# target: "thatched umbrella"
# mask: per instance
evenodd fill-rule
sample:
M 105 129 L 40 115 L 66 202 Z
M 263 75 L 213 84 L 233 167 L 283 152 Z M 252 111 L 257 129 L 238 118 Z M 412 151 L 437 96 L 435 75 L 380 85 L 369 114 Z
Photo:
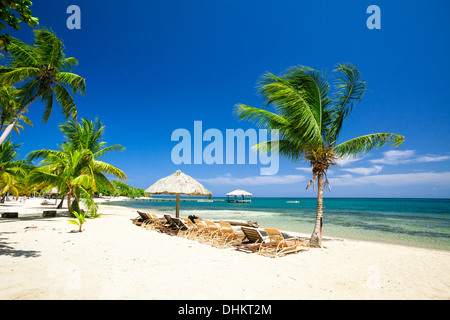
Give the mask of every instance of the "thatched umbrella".
M 230 196 L 234 196 L 235 200 L 236 203 L 237 201 L 237 196 L 241 196 L 243 201 L 244 199 L 244 197 L 247 196 L 251 198 L 252 194 L 251 193 L 244 190 L 238 189 L 226 194 L 227 198 L 227 201 L 230 202 L 228 197 Z
M 244 190 L 238 189 L 236 190 L 235 190 L 231 192 L 226 194 L 228 196 L 252 196 L 252 194 Z
M 163 178 L 159 180 L 144 191 L 148 194 L 163 194 L 176 195 L 176 217 L 179 217 L 179 210 L 180 194 L 191 196 L 207 196 L 211 197 L 212 193 L 196 180 L 178 170 L 173 174 L 167 177 Z

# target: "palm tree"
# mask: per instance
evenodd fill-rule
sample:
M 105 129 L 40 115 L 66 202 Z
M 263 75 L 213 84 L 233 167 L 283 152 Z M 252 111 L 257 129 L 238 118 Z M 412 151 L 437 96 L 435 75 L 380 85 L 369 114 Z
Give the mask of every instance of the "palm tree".
M 70 117 L 76 119 L 77 113 L 76 106 L 72 95 L 81 92 L 84 96 L 85 90 L 85 79 L 71 72 L 74 66 L 78 64 L 77 60 L 72 57 L 66 58 L 63 50 L 64 46 L 61 40 L 51 31 L 44 29 L 39 29 L 34 31 L 34 44 L 30 46 L 18 40 L 13 38 L 8 45 L 8 52 L 11 54 L 9 66 L 5 68 L 0 68 L 0 83 L 10 85 L 20 83 L 24 83 L 20 88 L 22 91 L 21 107 L 14 115 L 0 138 L 1 145 L 13 128 L 16 122 L 32 103 L 40 97 L 41 101 L 45 103 L 45 108 L 43 116 L 44 124 L 48 120 L 52 110 L 54 99 L 60 104 L 63 113 L 67 119 Z
M 61 146 L 59 151 L 54 151 L 48 152 L 44 160 L 41 161 L 40 166 L 31 172 L 28 179 L 32 183 L 39 183 L 57 187 L 61 191 L 68 197 L 68 208 L 71 215 L 74 209 L 79 211 L 78 205 L 72 205 L 71 199 L 74 198 L 77 204 L 83 199 L 87 207 L 91 212 L 95 211 L 95 205 L 93 202 L 93 194 L 92 190 L 94 186 L 91 170 L 92 164 L 92 153 L 87 152 L 87 150 L 66 150 Z
M 316 220 L 314 229 L 310 241 L 311 246 L 322 247 L 323 197 L 324 184 L 329 186 L 326 174 L 329 167 L 336 164 L 336 160 L 344 157 L 361 155 L 373 149 L 388 144 L 398 148 L 403 142 L 405 137 L 391 133 L 373 133 L 338 143 L 343 123 L 357 104 L 361 101 L 366 90 L 366 83 L 360 79 L 360 73 L 352 64 L 339 64 L 335 70 L 334 85 L 335 90 L 334 94 L 330 94 L 330 84 L 320 72 L 305 66 L 293 67 L 279 76 L 268 73 L 263 76 L 259 83 L 259 92 L 265 99 L 267 106 L 272 105 L 276 112 L 272 112 L 266 109 L 261 109 L 242 104 L 236 105 L 236 111 L 241 120 L 245 119 L 253 122 L 260 126 L 279 130 L 279 139 L 260 143 L 254 148 L 265 151 L 278 150 L 279 154 L 295 162 L 302 159 L 310 162 L 313 176 L 307 187 L 316 183 L 318 187 Z
M 71 119 L 66 123 L 60 125 L 60 130 L 64 133 L 65 139 L 64 143 L 70 150 L 78 150 L 87 149 L 91 151 L 95 160 L 100 164 L 100 159 L 107 154 L 116 151 L 123 151 L 125 148 L 117 144 L 110 146 L 106 146 L 106 142 L 102 141 L 104 134 L 105 127 L 98 117 L 94 121 L 83 118 L 80 123 Z M 97 191 L 106 189 L 114 193 L 114 186 L 104 174 L 97 173 L 95 178 L 97 186 Z M 126 177 L 120 172 L 111 172 L 112 175 L 123 178 Z
M 123 146 L 117 145 L 106 147 L 106 142 L 101 141 L 104 131 L 104 127 L 99 119 L 94 122 L 82 118 L 82 125 L 74 121 L 69 121 L 68 123 L 60 125 L 60 129 L 65 135 L 66 140 L 59 146 L 59 150 L 52 150 L 44 149 L 31 152 L 28 156 L 28 160 L 34 160 L 40 158 L 44 160 L 41 163 L 42 167 L 35 170 L 30 176 L 30 181 L 34 183 L 44 183 L 48 185 L 57 186 L 62 196 L 67 196 L 69 210 L 71 213 L 78 208 L 79 202 L 82 198 L 92 213 L 95 213 L 96 207 L 93 201 L 93 194 L 106 187 L 113 190 L 113 187 L 106 175 L 111 175 L 120 179 L 126 179 L 126 175 L 119 169 L 111 165 L 99 160 L 103 156 L 108 152 L 120 150 L 123 150 Z M 74 197 L 74 203 L 71 202 L 71 197 Z
M 26 174 L 27 170 L 27 166 L 24 160 L 17 160 L 18 155 L 17 151 L 21 144 L 12 144 L 9 138 L 0 146 L 0 180 L 1 196 L 0 202 L 3 203 L 8 193 L 10 193 L 17 198 L 21 189 L 22 189 L 20 184 L 21 180 Z

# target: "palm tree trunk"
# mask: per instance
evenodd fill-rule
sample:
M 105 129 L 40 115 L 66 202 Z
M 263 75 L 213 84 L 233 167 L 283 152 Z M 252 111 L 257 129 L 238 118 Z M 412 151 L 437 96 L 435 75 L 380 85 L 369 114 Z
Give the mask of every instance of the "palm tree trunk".
M 61 201 L 57 207 L 57 209 L 61 209 L 62 208 L 65 196 L 64 194 L 61 199 Z
M 318 188 L 317 203 L 316 220 L 314 230 L 311 236 L 310 241 L 310 246 L 313 247 L 322 247 L 322 236 L 323 214 L 323 189 L 324 185 L 323 176 L 323 172 L 319 172 L 318 175 Z
M 16 123 L 20 117 L 34 101 L 36 101 L 41 94 L 42 89 L 39 89 L 37 93 L 24 105 L 21 108 L 14 116 L 11 121 L 3 132 L 1 136 L 0 137 L 0 144 L 1 146 L 8 136 L 12 131 Z
M 73 212 L 72 208 L 71 199 L 71 194 L 68 193 L 67 196 L 67 203 L 68 209 L 70 216 L 73 216 L 72 212 Z

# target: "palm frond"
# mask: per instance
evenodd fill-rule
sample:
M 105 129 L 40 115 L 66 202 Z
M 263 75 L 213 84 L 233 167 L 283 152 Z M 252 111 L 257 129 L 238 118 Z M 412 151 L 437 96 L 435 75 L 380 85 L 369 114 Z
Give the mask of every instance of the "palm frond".
M 43 64 L 59 69 L 61 62 L 61 60 L 65 58 L 63 52 L 64 46 L 62 41 L 50 30 L 43 28 L 39 28 L 34 31 L 35 35 L 35 46 L 36 50 L 41 58 Z
M 86 86 L 85 79 L 73 73 L 67 72 L 59 72 L 55 77 L 56 81 L 60 83 L 71 88 L 73 94 L 81 92 L 80 93 L 85 96 L 85 92 Z
M 108 154 L 112 152 L 119 151 L 124 151 L 125 149 L 124 147 L 118 144 L 114 144 L 116 145 L 109 146 L 101 149 L 94 153 L 94 155 L 95 159 L 99 159 Z
M 107 163 L 98 160 L 94 160 L 94 170 L 95 172 L 99 172 L 109 174 L 120 179 L 127 179 L 127 177 L 125 173 L 116 167 Z
M 15 38 L 11 38 L 8 46 L 8 50 L 11 56 L 11 67 L 15 68 L 28 67 L 40 68 L 42 62 L 39 55 L 34 47 L 26 44 L 19 40 Z
M 394 147 L 399 147 L 404 141 L 404 136 L 396 134 L 390 133 L 376 133 L 358 137 L 344 142 L 334 147 L 335 154 L 341 157 L 351 155 L 355 156 L 364 154 L 368 152 L 374 148 L 379 148 L 384 145 L 390 144 Z
M 360 80 L 360 73 L 352 64 L 341 64 L 335 69 L 336 81 L 335 87 L 336 91 L 334 99 L 332 100 L 333 104 L 331 111 L 333 120 L 330 124 L 329 131 L 329 140 L 336 141 L 340 133 L 344 121 L 352 111 L 354 106 L 360 102 L 366 92 L 367 88 L 365 81 Z
M 273 129 L 277 129 L 285 127 L 289 123 L 283 117 L 277 114 L 271 112 L 267 110 L 256 108 L 247 105 L 241 104 L 237 104 L 235 107 L 235 112 L 238 116 L 240 120 L 247 120 L 253 123 L 259 127 L 268 127 Z
M 269 152 L 276 152 L 275 154 L 271 154 L 276 156 L 280 155 L 294 162 L 296 162 L 301 158 L 305 156 L 305 152 L 304 145 L 293 140 L 283 139 L 279 139 L 277 140 L 271 140 L 259 143 L 251 148 L 256 151 Z
M 76 120 L 77 115 L 77 111 L 75 102 L 72 96 L 71 95 L 63 85 L 57 84 L 56 84 L 53 89 L 57 101 L 60 105 L 63 113 L 67 120 L 70 116 L 71 117 Z M 46 118 L 44 114 L 44 123 L 47 119 L 48 121 L 48 115 Z
M 75 66 L 78 65 L 78 60 L 73 57 L 70 57 L 62 59 L 60 65 L 61 63 L 60 70 L 63 72 L 68 72 L 72 71 Z
M 41 69 L 34 67 L 17 67 L 19 68 L 8 69 L 4 69 L 0 73 L 0 82 L 10 84 L 10 85 L 18 83 L 30 78 L 34 78 L 38 77 L 41 73 Z

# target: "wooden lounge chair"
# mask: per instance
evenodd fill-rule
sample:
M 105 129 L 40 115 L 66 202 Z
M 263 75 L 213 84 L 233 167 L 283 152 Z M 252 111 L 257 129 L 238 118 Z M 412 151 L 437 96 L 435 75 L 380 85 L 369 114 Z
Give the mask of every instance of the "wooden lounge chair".
M 138 226 L 142 226 L 142 224 L 145 220 L 149 219 L 148 218 L 147 214 L 143 212 L 137 211 L 139 215 L 139 216 L 133 219 L 129 219 L 133 222 L 132 223 Z
M 203 231 L 206 226 L 206 223 L 199 219 L 194 219 L 194 222 L 192 222 L 189 218 L 187 222 L 187 223 L 190 227 L 190 230 L 187 236 L 187 238 L 192 240 L 196 240 L 198 237 Z
M 174 234 L 176 235 L 178 231 L 179 227 L 172 216 L 170 215 L 164 215 L 165 222 L 161 226 L 155 227 L 160 231 L 169 234 L 173 235 Z
M 279 230 L 275 229 L 266 228 L 264 229 L 268 236 L 268 242 L 267 242 L 259 248 L 258 254 L 265 256 L 272 257 L 276 257 L 290 253 L 295 253 L 302 250 L 309 250 L 309 242 L 304 241 L 300 241 L 299 238 L 295 237 L 285 239 Z
M 220 231 L 218 232 L 216 236 L 212 238 L 211 245 L 215 247 L 221 248 L 225 248 L 230 246 L 234 244 L 238 241 L 238 237 L 234 230 L 229 223 L 225 222 L 219 222 Z
M 266 240 L 262 235 L 258 229 L 254 228 L 245 227 L 241 227 L 242 232 L 244 233 L 244 237 L 241 242 L 237 243 L 234 244 L 237 250 L 242 251 L 250 252 L 254 253 L 258 251 L 262 243 Z
M 207 232 L 207 227 L 206 223 L 202 220 L 198 219 L 194 219 L 194 220 L 196 227 L 196 228 L 195 232 L 190 233 L 189 239 L 197 239 L 205 232 Z
M 213 221 L 205 220 L 206 226 L 201 234 L 201 235 L 198 236 L 198 240 L 201 242 L 206 243 L 210 243 L 220 232 L 220 228 Z
M 145 228 L 149 230 L 153 230 L 163 226 L 163 225 L 159 217 L 155 214 L 150 213 L 149 216 L 150 218 L 145 225 Z
M 180 220 L 180 224 L 184 225 L 183 226 L 179 231 L 177 235 L 181 237 L 188 238 L 191 232 L 196 232 L 194 231 L 198 228 L 196 226 L 190 219 L 186 218 L 181 218 Z
M 187 231 L 188 229 L 187 225 L 186 225 L 182 219 L 178 218 L 172 218 L 172 219 L 175 224 L 173 231 L 173 234 L 178 235 L 181 233 L 179 232 L 183 233 Z
M 139 211 L 137 211 L 140 217 L 138 218 L 136 223 L 134 222 L 132 223 L 134 223 L 141 226 L 142 227 L 146 227 L 147 224 L 152 222 L 152 215 L 151 213 L 147 213 Z

